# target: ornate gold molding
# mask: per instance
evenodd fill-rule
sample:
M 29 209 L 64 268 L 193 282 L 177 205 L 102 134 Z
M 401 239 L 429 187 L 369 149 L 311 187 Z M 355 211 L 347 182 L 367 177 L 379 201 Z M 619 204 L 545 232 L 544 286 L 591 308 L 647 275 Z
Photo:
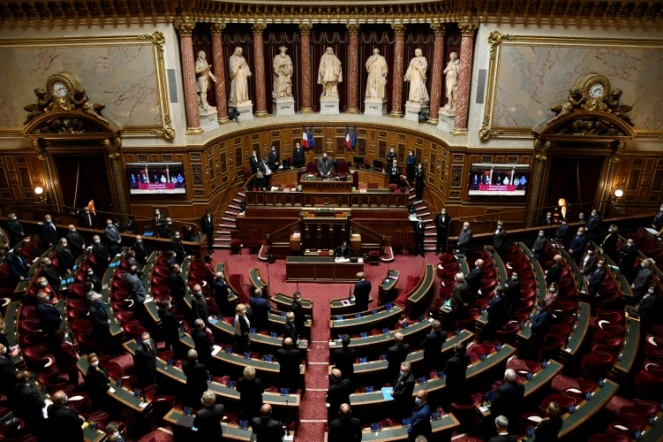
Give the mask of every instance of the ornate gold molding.
M 350 24 L 346 24 L 346 28 L 348 29 L 348 33 L 351 35 L 357 35 L 360 29 L 360 24 L 352 23 Z
M 475 18 L 474 20 L 467 17 L 463 17 L 462 21 L 458 23 L 462 36 L 467 37 L 473 37 L 478 27 L 478 22 Z
M 221 35 L 226 26 L 226 23 L 212 23 L 210 27 L 212 36 L 213 35 Z
M 259 34 L 264 32 L 267 26 L 265 23 L 254 23 L 252 26 L 252 31 L 255 35 L 257 33 Z
M 396 35 L 405 35 L 406 28 L 406 24 L 400 23 L 392 23 L 391 26 L 394 31 L 395 36 Z
M 494 130 L 490 128 L 492 117 L 492 113 L 497 70 L 499 58 L 499 52 L 500 46 L 503 40 L 513 40 L 514 36 L 507 34 L 503 34 L 498 31 L 492 31 L 488 37 L 489 49 L 489 64 L 486 97 L 484 108 L 484 116 L 482 122 L 482 126 L 478 133 L 481 140 L 486 140 L 493 136 L 498 136 L 503 135 L 503 132 Z
M 187 18 L 182 19 L 177 19 L 174 23 L 175 28 L 181 36 L 191 36 L 193 31 L 195 27 L 195 22 Z
M 434 35 L 437 37 L 444 37 L 445 35 L 446 28 L 445 23 L 441 23 L 437 22 L 435 23 L 431 23 L 430 26 L 433 31 L 434 31 Z
M 300 23 L 298 26 L 301 35 L 302 34 L 310 34 L 311 31 L 313 26 L 312 23 Z

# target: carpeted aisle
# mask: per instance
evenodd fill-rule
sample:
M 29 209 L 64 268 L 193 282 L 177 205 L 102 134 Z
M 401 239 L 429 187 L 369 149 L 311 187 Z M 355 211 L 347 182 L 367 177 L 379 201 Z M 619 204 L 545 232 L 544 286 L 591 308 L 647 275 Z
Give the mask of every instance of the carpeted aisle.
M 298 442 L 323 440 L 327 414 L 325 399 L 328 386 L 329 338 L 330 300 L 349 296 L 354 284 L 340 283 L 317 284 L 313 283 L 287 283 L 285 276 L 285 260 L 278 260 L 272 265 L 258 259 L 256 254 L 250 254 L 248 249 L 243 249 L 240 255 L 231 255 L 229 250 L 217 250 L 213 256 L 214 262 L 227 261 L 230 274 L 243 273 L 245 283 L 248 283 L 248 269 L 259 268 L 263 277 L 267 279 L 270 295 L 279 292 L 290 295 L 299 290 L 304 298 L 313 300 L 313 317 L 312 338 L 309 347 L 307 372 L 305 377 L 306 389 L 300 408 L 300 424 L 295 438 Z M 372 297 L 374 298 L 373 305 L 377 305 L 378 287 L 390 268 L 400 270 L 400 278 L 397 284 L 397 290 L 403 290 L 408 275 L 420 275 L 424 263 L 439 263 L 434 253 L 428 252 L 426 258 L 397 255 L 393 263 L 381 263 L 377 266 L 364 265 L 364 270 L 367 278 L 373 285 Z

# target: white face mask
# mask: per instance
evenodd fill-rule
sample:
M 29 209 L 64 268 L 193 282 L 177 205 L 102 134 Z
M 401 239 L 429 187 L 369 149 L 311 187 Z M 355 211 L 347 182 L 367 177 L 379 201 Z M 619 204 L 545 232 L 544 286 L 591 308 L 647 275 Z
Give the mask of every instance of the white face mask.
M 463 230 L 467 230 L 469 228 L 467 226 L 463 226 Z
M 74 228 L 70 230 L 70 232 L 74 232 L 77 230 Z
M 168 222 L 168 225 L 172 225 L 172 222 Z
M 46 223 L 51 223 L 51 219 L 46 219 L 46 221 L 45 219 Z
M 113 441 L 118 440 L 120 436 L 119 432 L 113 432 L 109 437 L 110 440 Z
M 421 405 L 422 401 L 419 397 L 416 397 L 415 399 L 415 403 L 417 406 Z
M 596 267 L 600 268 L 604 265 L 600 263 L 596 265 L 598 266 Z
M 556 289 L 555 288 L 551 288 L 548 290 L 552 293 L 555 293 L 556 291 Z
M 94 240 L 95 244 L 99 244 L 102 242 L 99 240 L 95 240 L 95 242 Z
M 112 223 L 108 223 L 107 226 L 107 227 L 111 228 L 109 227 L 112 227 Z
M 512 276 L 513 281 L 514 280 L 517 280 L 519 278 L 517 277 L 519 276 L 516 275 Z
M 646 267 L 644 262 L 642 262 L 641 265 L 642 268 L 645 268 Z
M 538 233 L 540 234 L 537 236 L 542 237 L 545 235 L 543 233 Z
M 48 284 L 48 282 L 43 282 L 41 283 L 40 284 L 41 287 L 46 287 Z
M 99 363 L 99 361 L 96 361 L 92 363 L 91 366 L 94 367 L 98 367 Z

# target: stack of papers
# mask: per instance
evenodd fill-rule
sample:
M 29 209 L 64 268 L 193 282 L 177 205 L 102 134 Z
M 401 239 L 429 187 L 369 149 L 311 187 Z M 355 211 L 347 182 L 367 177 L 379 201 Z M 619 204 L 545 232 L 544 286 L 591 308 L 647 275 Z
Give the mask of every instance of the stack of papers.
M 393 392 L 393 387 L 384 387 L 380 389 L 382 390 L 383 399 L 387 401 L 392 401 L 393 399 L 392 395 L 391 397 L 392 390 Z

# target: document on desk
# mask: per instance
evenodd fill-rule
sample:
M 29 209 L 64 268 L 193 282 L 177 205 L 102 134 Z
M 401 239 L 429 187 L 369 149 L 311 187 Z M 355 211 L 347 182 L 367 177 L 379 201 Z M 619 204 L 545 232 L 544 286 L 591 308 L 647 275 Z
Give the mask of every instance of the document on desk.
M 221 349 L 221 347 L 217 345 L 214 345 L 212 353 L 212 355 L 214 355 L 218 354 Z
M 384 387 L 381 389 L 383 397 L 384 400 L 389 401 L 393 400 L 393 397 L 391 396 L 392 390 L 393 392 L 393 387 Z

